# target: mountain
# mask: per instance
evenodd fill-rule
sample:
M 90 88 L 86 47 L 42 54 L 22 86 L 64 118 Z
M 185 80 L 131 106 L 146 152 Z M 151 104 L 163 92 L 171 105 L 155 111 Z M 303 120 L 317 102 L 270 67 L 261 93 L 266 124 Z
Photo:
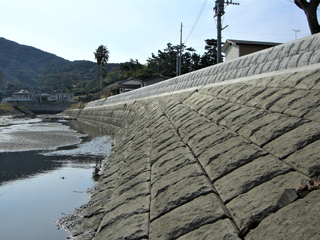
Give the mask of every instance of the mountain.
M 22 45 L 4 38 L 0 36 L 0 88 L 1 86 L 1 79 L 4 83 L 2 85 L 2 91 L 4 91 L 4 86 L 8 87 L 9 82 L 11 88 L 21 88 L 22 86 L 39 87 L 48 91 L 59 90 L 53 88 L 60 87 L 64 84 L 68 84 L 67 88 L 70 89 L 81 81 L 85 82 L 92 81 L 97 79 L 97 65 L 95 62 L 87 61 L 70 61 L 62 58 L 55 55 L 30 46 Z M 107 69 L 109 72 L 112 68 L 120 66 L 116 63 L 107 63 Z

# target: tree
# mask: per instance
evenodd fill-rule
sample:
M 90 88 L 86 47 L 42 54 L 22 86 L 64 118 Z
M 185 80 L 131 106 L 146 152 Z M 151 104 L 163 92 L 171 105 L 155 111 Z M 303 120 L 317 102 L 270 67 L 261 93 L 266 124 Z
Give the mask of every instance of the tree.
M 105 84 L 105 78 L 107 77 L 108 73 L 107 69 L 104 67 L 104 64 L 102 67 L 102 88 L 101 86 L 102 91 L 102 95 L 103 95 L 103 91 Z
M 109 58 L 109 51 L 106 46 L 102 45 L 100 45 L 96 50 L 96 52 L 94 52 L 95 58 L 97 60 L 98 72 L 98 85 L 97 83 L 98 89 L 98 98 L 100 98 L 100 89 L 99 85 L 100 79 L 100 66 L 102 65 L 103 69 L 105 64 L 108 62 Z
M 162 51 L 158 49 L 158 53 L 157 57 L 156 55 L 152 53 L 152 57 L 147 59 L 147 66 L 160 74 L 165 76 L 172 77 L 176 76 L 177 55 L 179 51 L 179 45 L 174 46 L 170 43 L 167 43 L 167 47 Z
M 205 40 L 206 44 L 205 48 L 206 52 L 202 55 L 201 60 L 201 67 L 205 67 L 217 64 L 217 40 L 215 39 L 207 39 Z
M 197 70 L 201 68 L 200 63 L 200 55 L 199 55 L 195 53 L 197 51 L 193 48 L 191 47 L 184 49 L 186 50 L 185 53 L 182 54 L 182 61 L 181 72 L 184 73 L 193 72 L 191 71 Z
M 132 77 L 136 78 L 140 80 L 145 80 L 149 79 L 158 75 L 155 70 L 145 65 L 141 64 L 138 60 L 139 59 L 134 60 L 131 58 L 128 62 L 122 63 L 120 63 L 120 65 L 119 69 L 121 73 L 121 80 L 123 80 Z
M 4 79 L 2 71 L 0 69 L 0 87 L 2 83 L 3 81 L 4 83 Z
M 120 69 L 124 74 L 126 78 L 133 77 L 139 69 L 143 69 L 145 67 L 137 60 L 138 59 L 134 60 L 131 58 L 128 62 L 122 63 L 120 63 Z
M 205 39 L 206 46 L 205 47 L 206 52 L 201 56 L 197 54 L 195 49 L 191 47 L 187 47 L 183 44 L 182 48 L 184 49 L 181 60 L 182 64 L 181 69 L 182 74 L 194 71 L 199 69 L 217 64 L 217 39 Z M 158 56 L 152 53 L 152 57 L 147 58 L 147 64 L 148 68 L 152 70 L 159 75 L 170 77 L 176 76 L 177 64 L 177 58 L 180 49 L 180 45 L 174 45 L 170 43 L 167 43 L 167 47 L 162 51 L 158 49 Z
M 294 0 L 295 4 L 301 9 L 305 12 L 308 22 L 311 33 L 311 34 L 315 34 L 320 32 L 320 26 L 317 17 L 317 9 L 320 3 L 320 0 L 309 0 L 309 2 L 308 2 L 305 0 Z
M 4 96 L 4 79 L 3 74 L 0 68 L 0 98 L 1 100 Z
M 159 50 L 157 56 L 152 53 L 152 57 L 147 59 L 148 67 L 152 69 L 160 74 L 164 76 L 172 77 L 176 76 L 177 64 L 177 57 L 179 53 L 180 45 L 172 45 L 171 43 L 167 43 L 167 47 L 163 51 Z M 184 50 L 181 61 L 182 63 L 181 70 L 182 74 L 184 74 L 201 68 L 200 64 L 200 55 L 196 54 L 194 49 L 190 47 L 188 49 L 184 44 L 182 47 Z

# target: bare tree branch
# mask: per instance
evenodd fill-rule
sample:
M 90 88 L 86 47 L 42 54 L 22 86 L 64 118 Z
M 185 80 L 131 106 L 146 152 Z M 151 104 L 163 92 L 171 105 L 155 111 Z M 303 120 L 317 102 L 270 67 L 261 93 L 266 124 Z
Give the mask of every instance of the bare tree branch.
M 305 0 L 294 0 L 294 2 L 300 9 L 305 10 L 308 6 L 309 3 Z
M 314 9 L 316 11 L 320 3 L 320 0 L 310 0 L 310 8 Z
M 317 9 L 320 3 L 320 0 L 311 0 L 308 2 L 305 0 L 294 0 L 294 3 L 301 9 L 305 12 L 308 22 L 310 30 L 312 34 L 319 33 L 320 31 L 320 26 L 318 22 L 317 15 Z

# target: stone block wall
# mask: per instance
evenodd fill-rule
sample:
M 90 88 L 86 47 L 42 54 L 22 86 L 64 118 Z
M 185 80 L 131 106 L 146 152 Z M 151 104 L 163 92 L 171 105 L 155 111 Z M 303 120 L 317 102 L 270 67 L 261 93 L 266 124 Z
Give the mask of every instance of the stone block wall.
M 316 186 L 320 172 L 320 65 L 318 61 L 307 66 L 261 74 L 235 80 L 200 85 L 180 91 L 176 91 L 144 98 L 139 95 L 134 99 L 113 103 L 105 101 L 92 103 L 80 112 L 75 113 L 78 120 L 87 122 L 105 130 L 114 135 L 114 146 L 104 165 L 104 171 L 99 181 L 91 191 L 90 201 L 70 215 L 57 221 L 76 239 L 242 239 L 319 239 L 320 205 L 319 201 L 320 193 Z M 279 55 L 287 57 L 287 65 L 294 58 L 298 67 L 300 59 L 316 59 L 313 53 L 319 51 L 319 41 L 313 41 L 320 35 L 303 40 L 300 44 L 279 45 L 278 52 L 272 51 L 265 55 L 265 51 L 249 56 L 248 59 L 256 59 L 253 63 L 258 68 L 260 59 L 271 59 L 263 64 L 269 64 L 269 70 Z M 246 66 L 247 61 L 242 58 L 237 62 L 221 64 L 221 69 L 228 69 L 232 64 Z M 304 45 L 315 49 L 311 51 L 300 52 L 299 57 L 288 57 L 288 52 L 297 53 Z M 314 178 L 312 186 L 302 192 L 295 191 L 304 182 L 312 183 L 311 178 Z M 208 70 L 193 73 L 195 78 Z M 224 75 L 229 75 L 234 67 L 230 68 Z M 248 64 L 247 74 L 251 69 Z M 286 64 L 279 60 L 281 66 Z M 259 69 L 267 69 L 262 65 Z

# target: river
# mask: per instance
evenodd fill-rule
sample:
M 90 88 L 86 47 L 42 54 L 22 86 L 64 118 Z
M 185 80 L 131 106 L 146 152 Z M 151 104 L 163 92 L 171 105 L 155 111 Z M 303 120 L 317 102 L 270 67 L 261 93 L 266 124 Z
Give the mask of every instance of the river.
M 68 214 L 89 200 L 86 190 L 94 185 L 101 162 L 111 150 L 112 138 L 92 126 L 75 121 L 67 122 L 42 122 L 38 119 L 9 119 L 5 117 L 0 118 L 0 227 L 1 239 L 20 240 L 54 239 L 56 240 L 68 238 L 66 231 L 56 229 L 55 221 L 64 214 Z

